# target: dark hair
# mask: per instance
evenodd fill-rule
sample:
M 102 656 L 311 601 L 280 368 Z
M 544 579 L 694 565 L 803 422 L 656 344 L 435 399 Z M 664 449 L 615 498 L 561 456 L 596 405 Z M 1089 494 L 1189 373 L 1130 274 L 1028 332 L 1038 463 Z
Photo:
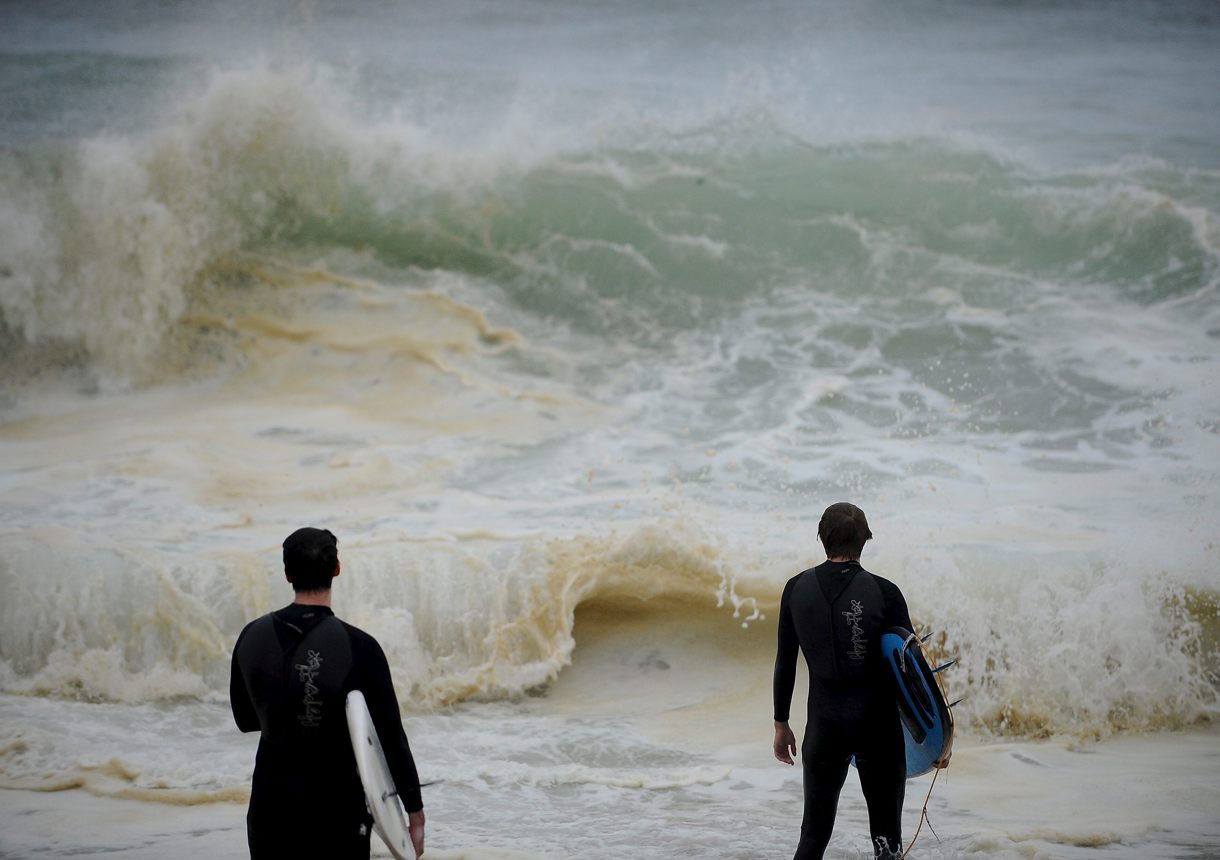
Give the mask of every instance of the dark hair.
M 285 574 L 291 583 L 295 592 L 310 592 L 329 589 L 338 564 L 337 538 L 328 530 L 306 527 L 293 532 L 283 543 L 283 558 Z
M 858 559 L 861 555 L 864 544 L 873 537 L 863 511 L 851 503 L 841 502 L 832 505 L 825 510 L 819 523 L 818 536 L 824 547 L 828 558 L 842 557 Z

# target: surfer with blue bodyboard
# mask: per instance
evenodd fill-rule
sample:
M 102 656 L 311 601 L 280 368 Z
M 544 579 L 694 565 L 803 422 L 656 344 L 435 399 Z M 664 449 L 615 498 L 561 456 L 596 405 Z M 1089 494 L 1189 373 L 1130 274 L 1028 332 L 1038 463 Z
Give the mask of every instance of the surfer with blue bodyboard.
M 296 595 L 293 604 L 248 623 L 234 646 L 230 694 L 235 721 L 242 731 L 261 731 L 246 823 L 251 860 L 281 860 L 285 858 L 326 858 L 330 860 L 368 860 L 373 823 L 349 730 L 347 697 L 356 690 L 363 736 L 376 739 L 384 776 L 378 797 L 384 802 L 392 792 L 396 812 L 399 801 L 408 814 L 409 839 L 415 855 L 423 852 L 425 822 L 418 774 L 403 727 L 386 657 L 373 636 L 336 618 L 330 607 L 332 580 L 340 574 L 336 537 L 326 529 L 300 528 L 283 543 L 284 572 Z
M 901 815 L 907 775 L 906 738 L 896 698 L 894 675 L 881 649 L 887 630 L 913 630 L 904 596 L 896 585 L 864 569 L 859 562 L 864 544 L 873 537 L 863 511 L 850 503 L 837 503 L 826 509 L 819 523 L 818 534 L 828 560 L 793 577 L 785 586 L 779 611 L 777 656 L 773 683 L 775 732 L 773 751 L 778 760 L 792 766 L 797 744 L 788 722 L 799 651 L 804 655 L 809 675 L 808 723 L 800 751 L 803 763 L 804 805 L 801 835 L 793 860 L 821 860 L 833 830 L 839 794 L 854 757 L 868 809 L 870 833 L 876 858 L 901 858 Z M 947 744 L 937 764 L 947 764 Z

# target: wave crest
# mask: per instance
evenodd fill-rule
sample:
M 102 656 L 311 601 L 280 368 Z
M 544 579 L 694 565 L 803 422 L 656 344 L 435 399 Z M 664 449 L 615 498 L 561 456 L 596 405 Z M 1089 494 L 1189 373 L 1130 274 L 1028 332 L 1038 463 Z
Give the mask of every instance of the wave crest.
M 681 628 L 673 647 L 687 636 L 708 637 L 738 658 L 716 671 L 746 674 L 716 683 L 759 690 L 759 677 L 769 677 L 771 652 L 753 630 L 739 642 L 724 640 L 742 625 L 769 624 L 779 586 L 736 577 L 737 555 L 682 530 L 644 527 L 628 534 L 517 541 L 484 536 L 459 543 L 414 542 L 349 550 L 349 568 L 335 590 L 337 614 L 374 634 L 385 648 L 400 696 L 408 710 L 431 710 L 464 701 L 514 698 L 546 686 L 572 663 L 579 608 L 594 611 L 604 624 L 598 649 L 614 648 L 614 616 L 645 612 L 648 624 Z M 960 663 L 945 675 L 951 696 L 967 696 L 957 713 L 964 727 L 1005 736 L 1043 736 L 1060 733 L 1094 737 L 1119 732 L 1183 727 L 1219 716 L 1214 592 L 1182 589 L 1163 576 L 1142 583 L 1109 569 L 1068 567 L 980 578 L 974 562 L 996 568 L 1003 559 L 990 557 L 925 572 L 916 565 L 902 578 L 917 624 L 940 631 L 929 646 L 932 660 L 955 656 Z M 0 587 L 25 599 L 6 603 L 0 627 L 0 684 L 6 692 L 127 703 L 194 697 L 224 700 L 231 646 L 243 623 L 285 600 L 273 594 L 269 565 L 252 557 L 161 570 L 152 558 L 77 544 L 61 534 L 43 536 L 43 542 L 9 541 L 0 568 Z M 756 704 L 765 715 L 765 695 Z
M 1196 302 L 1212 314 L 1220 257 L 1216 216 L 1198 196 L 1219 181 L 1212 173 L 1141 164 L 1044 176 L 989 154 L 943 141 L 916 139 L 824 146 L 795 137 L 765 117 L 724 117 L 691 130 L 649 126 L 619 131 L 613 143 L 550 140 L 518 133 L 459 147 L 405 121 L 362 118 L 350 107 L 354 99 L 317 70 L 260 67 L 220 74 L 173 117 L 141 137 L 96 137 L 69 150 L 8 153 L 0 160 L 0 318 L 8 340 L 84 353 L 104 376 L 141 382 L 212 266 L 236 253 L 290 247 L 305 255 L 328 247 L 367 248 L 392 267 L 452 270 L 491 278 L 527 311 L 581 328 L 655 339 L 737 309 L 741 300 L 807 281 L 817 292 L 878 303 L 937 290 L 983 308 L 1024 306 L 1036 284 L 1110 284 L 1134 302 Z

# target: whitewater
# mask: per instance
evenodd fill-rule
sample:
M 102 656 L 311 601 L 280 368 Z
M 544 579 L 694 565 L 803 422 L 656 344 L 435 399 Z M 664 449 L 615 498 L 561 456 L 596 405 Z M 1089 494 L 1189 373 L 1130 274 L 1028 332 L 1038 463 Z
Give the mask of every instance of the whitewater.
M 332 529 L 344 564 L 334 609 L 383 644 L 423 779 L 431 858 L 788 857 L 800 826 L 800 776 L 770 759 L 774 615 L 785 580 L 822 559 L 814 532 L 822 509 L 836 500 L 860 504 L 875 531 L 863 563 L 901 587 L 960 704 L 957 745 L 912 858 L 1198 858 L 1220 856 L 1220 498 L 1220 100 L 1219 17 L 1211 3 L 984 6 L 937 0 L 897 10 L 878 4 L 564 6 L 514 1 L 347 9 L 341 4 L 10 3 L 0 51 L 0 857 L 241 857 L 255 739 L 236 732 L 226 702 L 232 644 L 244 623 L 289 601 L 278 544 L 302 524 Z M 849 777 L 828 858 L 865 857 L 867 825 L 856 779 Z M 903 830 L 914 833 L 928 777 L 909 782 Z

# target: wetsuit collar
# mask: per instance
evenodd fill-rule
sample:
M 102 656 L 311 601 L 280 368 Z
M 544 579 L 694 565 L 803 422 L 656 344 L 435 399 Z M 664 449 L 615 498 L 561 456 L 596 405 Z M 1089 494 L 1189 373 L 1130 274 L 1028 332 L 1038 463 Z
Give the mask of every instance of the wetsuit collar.
M 289 614 L 301 617 L 308 617 L 314 614 L 330 615 L 334 614 L 332 608 L 324 605 L 304 604 L 294 602 L 290 604 L 282 609 L 277 611 L 276 615 L 282 615 Z
M 302 635 L 318 623 L 326 618 L 335 615 L 330 607 L 318 605 L 292 603 L 272 614 L 276 620 L 288 626 Z
M 832 606 L 852 582 L 857 574 L 863 569 L 858 560 L 850 560 L 837 562 L 829 560 L 814 570 L 826 575 L 818 575 L 818 583 L 828 603 Z

